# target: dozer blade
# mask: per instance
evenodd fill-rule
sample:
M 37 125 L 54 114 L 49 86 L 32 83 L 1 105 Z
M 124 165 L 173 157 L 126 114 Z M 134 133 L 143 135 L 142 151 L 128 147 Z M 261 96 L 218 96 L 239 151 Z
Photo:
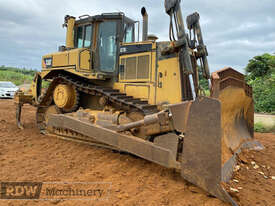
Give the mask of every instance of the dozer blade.
M 230 180 L 235 166 L 237 154 L 240 153 L 242 148 L 253 149 L 263 149 L 260 143 L 254 140 L 253 129 L 253 118 L 254 112 L 253 108 L 252 89 L 244 83 L 243 75 L 230 68 L 213 74 L 212 78 L 212 98 L 200 97 L 190 104 L 186 102 L 176 105 L 171 105 L 170 110 L 172 114 L 175 129 L 185 134 L 182 155 L 182 163 L 181 174 L 183 178 L 207 191 L 211 194 L 224 201 L 229 202 L 233 205 L 238 205 L 222 186 L 222 182 L 226 182 Z
M 174 124 L 176 130 L 185 134 L 182 153 L 181 174 L 183 178 L 222 200 L 226 202 L 229 202 L 233 205 L 237 205 L 227 192 L 226 192 L 221 185 L 222 179 L 222 139 L 221 116 L 221 105 L 219 100 L 206 97 L 198 98 L 192 103 L 188 102 L 170 106 L 170 110 L 172 114 Z
M 221 184 L 222 180 L 222 139 L 221 116 L 221 105 L 219 101 L 215 99 L 204 97 L 193 102 L 190 107 L 187 123 L 184 132 L 185 134 L 182 155 L 182 163 L 181 174 L 183 178 L 196 185 L 213 195 L 226 202 L 229 202 L 233 205 L 237 205 L 227 192 L 224 189 Z M 179 111 L 177 114 L 173 114 L 173 118 L 177 115 L 181 115 Z

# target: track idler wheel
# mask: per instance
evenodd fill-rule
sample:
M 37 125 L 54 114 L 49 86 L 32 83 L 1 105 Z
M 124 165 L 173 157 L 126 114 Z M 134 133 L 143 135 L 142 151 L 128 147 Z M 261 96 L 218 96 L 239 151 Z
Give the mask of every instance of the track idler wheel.
M 53 94 L 53 99 L 56 106 L 64 112 L 73 112 L 77 110 L 78 106 L 79 98 L 79 94 L 77 90 L 74 86 L 66 84 L 60 84 L 55 87 Z

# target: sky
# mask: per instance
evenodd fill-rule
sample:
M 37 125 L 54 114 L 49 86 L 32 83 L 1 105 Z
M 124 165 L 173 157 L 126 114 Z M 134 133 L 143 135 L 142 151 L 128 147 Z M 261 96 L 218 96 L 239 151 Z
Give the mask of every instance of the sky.
M 30 68 L 40 70 L 41 66 L 41 57 L 46 54 L 54 52 L 58 50 L 58 46 L 65 44 L 65 37 L 66 31 L 62 26 L 66 14 L 78 17 L 84 14 L 95 15 L 110 12 L 124 12 L 126 16 L 136 20 L 143 21 L 139 10 L 145 5 L 149 16 L 149 34 L 154 34 L 159 37 L 159 40 L 168 40 L 169 22 L 169 16 L 165 13 L 164 4 L 164 0 L 73 0 L 0 0 L 0 65 Z M 205 43 L 208 49 L 209 57 L 208 56 L 211 72 L 228 66 L 232 67 L 242 72 L 249 60 L 255 56 L 265 53 L 275 53 L 275 5 L 274 0 L 188 0 L 182 0 L 181 4 L 184 20 L 190 14 L 194 12 L 200 12 L 200 20 Z

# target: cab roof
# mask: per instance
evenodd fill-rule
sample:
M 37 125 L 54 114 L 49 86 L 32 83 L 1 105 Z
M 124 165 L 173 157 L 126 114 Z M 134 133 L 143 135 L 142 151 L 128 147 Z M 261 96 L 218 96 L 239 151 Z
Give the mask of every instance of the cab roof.
M 111 13 L 103 13 L 99 15 L 92 16 L 88 15 L 84 15 L 80 16 L 78 20 L 76 20 L 75 24 L 83 24 L 88 22 L 92 22 L 108 20 L 114 19 L 113 20 L 119 19 L 117 20 L 122 19 L 128 23 L 133 23 L 137 22 L 125 16 L 126 15 L 122 12 L 115 12 Z

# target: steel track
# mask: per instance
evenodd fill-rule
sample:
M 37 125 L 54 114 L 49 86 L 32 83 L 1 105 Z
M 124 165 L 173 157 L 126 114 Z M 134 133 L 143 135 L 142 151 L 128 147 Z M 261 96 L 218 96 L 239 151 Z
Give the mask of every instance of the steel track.
M 46 128 L 45 117 L 45 113 L 47 109 L 52 103 L 52 95 L 55 88 L 58 84 L 63 83 L 71 85 L 75 87 L 78 92 L 82 92 L 90 95 L 103 97 L 107 100 L 107 104 L 113 107 L 117 110 L 121 110 L 126 112 L 135 111 L 139 112 L 146 115 L 158 112 L 156 105 L 152 105 L 148 104 L 148 101 L 144 101 L 138 98 L 135 98 L 131 96 L 128 96 L 124 93 L 119 92 L 119 90 L 113 89 L 109 87 L 101 86 L 96 85 L 85 80 L 75 77 L 68 75 L 60 74 L 53 79 L 49 87 L 43 93 L 38 99 L 37 109 L 36 116 L 37 127 L 42 131 L 40 132 L 45 132 Z

